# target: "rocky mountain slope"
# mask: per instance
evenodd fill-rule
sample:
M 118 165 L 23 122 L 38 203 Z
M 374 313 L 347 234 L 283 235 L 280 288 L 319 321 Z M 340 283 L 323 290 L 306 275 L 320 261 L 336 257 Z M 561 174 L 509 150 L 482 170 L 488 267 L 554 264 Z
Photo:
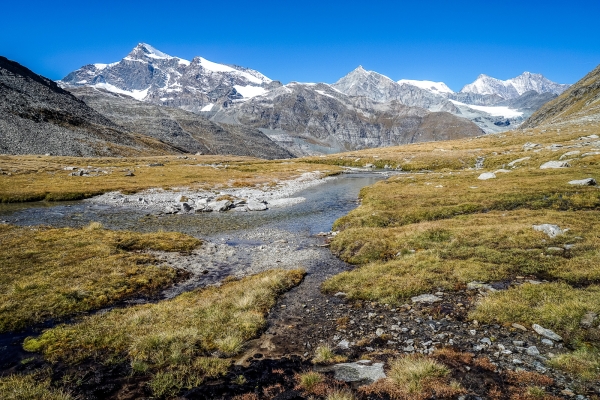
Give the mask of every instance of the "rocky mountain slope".
M 33 72 L 19 64 L 0 56 L 0 153 L 19 154 L 42 154 L 86 156 L 105 155 L 173 154 L 179 151 L 169 145 L 149 137 L 129 132 L 94 110 L 52 81 Z
M 445 112 L 431 112 L 419 107 L 410 107 L 402 104 L 398 101 L 378 102 L 363 96 L 349 96 L 342 93 L 333 86 L 325 84 L 303 84 L 294 82 L 232 107 L 223 108 L 211 118 L 216 121 L 258 128 L 295 154 L 300 155 L 320 153 L 333 153 L 342 151 L 409 143 L 475 136 L 483 133 L 475 124 Z
M 568 89 L 555 99 L 547 103 L 537 110 L 522 126 L 522 128 L 531 128 L 553 124 L 570 123 L 568 124 L 596 122 L 600 121 L 600 65 L 583 78 Z
M 90 86 L 128 95 L 134 98 L 155 104 L 181 108 L 192 112 L 209 111 L 215 103 L 247 99 L 265 93 L 268 88 L 281 85 L 256 71 L 246 68 L 215 63 L 198 56 L 191 61 L 168 55 L 144 43 L 140 43 L 122 60 L 109 64 L 89 64 L 69 74 L 58 83 L 67 87 Z
M 282 148 L 258 130 L 243 126 L 227 125 L 219 125 L 199 115 L 176 108 L 160 106 L 138 101 L 126 95 L 91 87 L 70 88 L 71 92 L 91 107 L 111 120 L 130 131 L 139 132 L 157 139 L 187 153 L 244 155 L 268 159 L 291 158 L 292 154 Z

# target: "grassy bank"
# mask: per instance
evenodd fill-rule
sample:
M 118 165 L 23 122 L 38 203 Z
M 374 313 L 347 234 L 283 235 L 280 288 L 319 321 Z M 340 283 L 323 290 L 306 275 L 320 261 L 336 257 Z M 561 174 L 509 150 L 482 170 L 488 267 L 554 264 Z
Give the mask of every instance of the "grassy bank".
M 202 244 L 199 240 L 183 234 L 162 232 L 143 234 L 125 231 L 111 231 L 103 229 L 99 223 L 93 223 L 82 229 L 39 227 L 20 227 L 8 225 L 0 225 L 0 316 L 0 332 L 15 330 L 53 318 L 60 318 L 79 312 L 100 308 L 128 297 L 153 294 L 173 282 L 178 273 L 172 268 L 156 265 L 158 260 L 148 254 L 140 253 L 141 250 L 188 251 Z
M 0 202 L 8 203 L 12 202 L 77 200 L 112 191 L 131 193 L 151 188 L 163 188 L 167 189 L 183 187 L 206 189 L 225 187 L 255 186 L 274 185 L 279 181 L 297 177 L 305 172 L 320 171 L 327 175 L 339 172 L 339 167 L 291 161 L 269 161 L 245 157 L 209 156 L 192 156 L 185 158 L 174 156 L 127 158 L 90 158 L 23 156 L 0 156 Z M 89 176 L 71 176 L 71 173 L 83 170 L 90 171 Z M 76 167 L 76 170 L 66 168 Z
M 47 359 L 53 362 L 78 363 L 91 359 L 106 363 L 128 361 L 135 373 L 151 375 L 150 385 L 155 395 L 160 396 L 176 394 L 181 388 L 197 386 L 207 377 L 214 377 L 225 373 L 230 365 L 229 357 L 238 353 L 245 342 L 256 335 L 264 327 L 266 314 L 275 303 L 278 296 L 300 282 L 305 274 L 302 270 L 271 270 L 263 273 L 227 283 L 220 287 L 213 287 L 186 293 L 167 301 L 115 310 L 104 314 L 86 317 L 78 324 L 61 326 L 45 331 L 40 337 L 26 339 L 25 348 L 30 351 L 41 351 Z

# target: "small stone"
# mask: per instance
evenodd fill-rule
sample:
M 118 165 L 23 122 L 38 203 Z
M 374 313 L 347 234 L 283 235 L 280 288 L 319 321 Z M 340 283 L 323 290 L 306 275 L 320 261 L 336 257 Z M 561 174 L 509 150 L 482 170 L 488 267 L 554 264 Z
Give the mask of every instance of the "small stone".
M 386 332 L 383 329 L 379 328 L 376 331 L 376 335 L 379 337 L 383 335 Z
M 531 356 L 536 356 L 540 354 L 540 353 L 536 346 L 531 346 L 527 348 L 526 353 Z
M 442 301 L 442 299 L 441 298 L 431 294 L 423 294 L 423 295 L 412 297 L 411 300 L 416 303 L 432 303 Z
M 541 326 L 537 324 L 533 324 L 532 326 L 533 330 L 539 334 L 539 335 L 544 336 L 555 341 L 561 341 L 563 340 L 561 336 L 552 331 L 552 330 L 544 328 Z
M 519 359 L 514 359 L 513 358 L 512 363 L 517 365 L 522 364 L 524 364 L 522 363 L 524 362 Z
M 570 181 L 567 183 L 571 185 L 584 186 L 594 186 L 597 184 L 594 178 L 585 178 L 587 179 L 575 180 Z
M 348 349 L 350 344 L 348 340 L 343 340 L 338 343 L 337 347 L 341 349 Z
M 472 336 L 475 336 L 476 334 L 476 330 L 469 330 L 469 334 Z
M 386 376 L 383 367 L 384 363 L 374 363 L 371 365 L 367 365 L 367 363 L 361 362 L 357 362 L 355 363 L 349 363 L 337 364 L 332 367 L 335 379 L 347 382 L 358 382 L 368 384 L 387 377 Z
M 343 292 L 338 292 L 334 294 L 334 297 L 343 297 L 347 296 L 347 294 Z
M 554 342 L 552 340 L 544 338 L 544 339 L 541 340 L 542 343 L 550 347 L 553 347 L 554 346 Z
M 550 247 L 546 249 L 546 253 L 551 254 L 560 254 L 564 253 L 565 249 L 561 247 Z
M 491 291 L 495 291 L 495 289 L 490 285 L 482 282 L 474 281 L 473 282 L 469 282 L 467 285 L 467 290 L 476 290 L 478 289 Z
M 541 224 L 539 225 L 533 225 L 533 229 L 537 231 L 543 232 L 551 238 L 553 238 L 564 233 L 564 232 L 559 226 L 552 224 Z
M 263 211 L 268 209 L 267 204 L 263 203 L 265 202 L 252 201 L 248 201 L 246 208 L 250 211 Z
M 514 165 L 516 164 L 530 159 L 532 157 L 523 157 L 525 158 L 520 158 L 508 163 L 507 166 L 512 167 L 516 166 Z
M 413 352 L 415 350 L 414 346 L 410 345 L 409 346 L 403 347 L 403 349 L 402 350 L 406 352 Z
M 541 146 L 542 145 L 530 142 L 526 142 L 522 147 L 522 150 L 525 151 L 531 150 Z
M 565 389 L 561 391 L 561 395 L 562 394 L 566 396 L 572 397 L 575 396 L 575 393 L 569 389 Z
M 527 328 L 522 325 L 517 323 L 513 323 L 511 326 L 514 328 L 524 331 L 527 331 Z
M 522 341 L 513 341 L 513 345 L 517 346 L 518 347 L 522 347 L 524 346 L 524 342 Z
M 490 338 L 485 337 L 485 338 L 480 339 L 480 342 L 489 345 L 487 346 L 491 345 L 491 341 Z

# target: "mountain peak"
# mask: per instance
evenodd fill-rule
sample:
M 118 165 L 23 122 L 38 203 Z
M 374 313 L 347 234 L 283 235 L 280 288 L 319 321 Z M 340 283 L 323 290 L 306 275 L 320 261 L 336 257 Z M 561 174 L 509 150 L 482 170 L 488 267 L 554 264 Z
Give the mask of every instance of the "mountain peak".
M 138 45 L 129 53 L 128 57 L 135 58 L 143 57 L 147 57 L 159 59 L 165 59 L 174 58 L 167 54 L 160 51 L 148 44 L 144 43 L 138 43 Z

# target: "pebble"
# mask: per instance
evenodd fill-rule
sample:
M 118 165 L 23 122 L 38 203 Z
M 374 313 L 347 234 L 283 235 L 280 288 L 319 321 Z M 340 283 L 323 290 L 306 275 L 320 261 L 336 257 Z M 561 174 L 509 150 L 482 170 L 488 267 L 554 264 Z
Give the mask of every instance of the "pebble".
M 540 353 L 536 346 L 531 346 L 526 349 L 526 353 L 529 355 L 534 356 L 540 355 Z
M 514 323 L 513 322 L 512 327 L 523 331 L 527 331 L 527 328 L 522 325 L 517 323 Z
M 412 297 L 411 300 L 416 303 L 432 303 L 441 301 L 443 300 L 439 297 L 431 294 L 423 294 L 423 295 Z
M 545 338 L 541 340 L 542 343 L 550 347 L 553 347 L 554 346 L 554 342 L 552 340 Z

